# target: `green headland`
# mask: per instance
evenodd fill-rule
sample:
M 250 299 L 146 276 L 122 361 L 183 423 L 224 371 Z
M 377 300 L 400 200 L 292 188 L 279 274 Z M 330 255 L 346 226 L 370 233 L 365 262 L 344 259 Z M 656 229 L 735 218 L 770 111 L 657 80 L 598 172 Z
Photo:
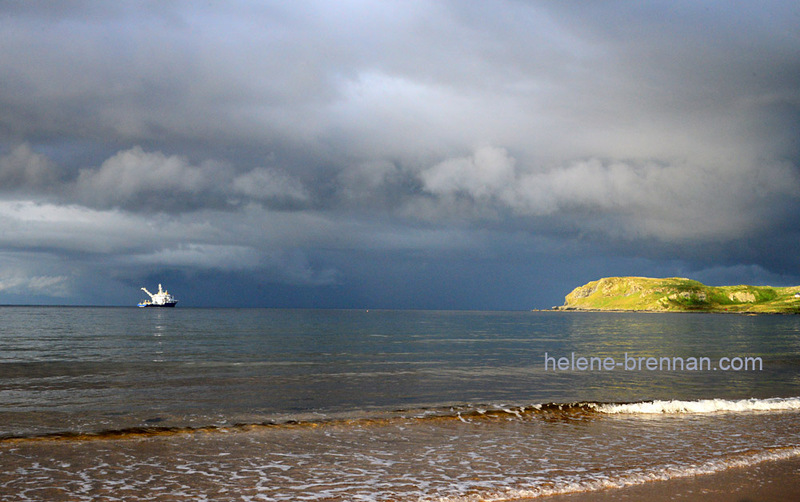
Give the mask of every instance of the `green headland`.
M 661 312 L 723 312 L 800 314 L 800 286 L 792 287 L 751 286 L 747 285 L 729 286 L 707 286 L 697 281 L 683 278 L 610 277 L 600 279 L 576 288 L 566 296 L 564 305 L 553 309 L 560 310 L 644 311 Z

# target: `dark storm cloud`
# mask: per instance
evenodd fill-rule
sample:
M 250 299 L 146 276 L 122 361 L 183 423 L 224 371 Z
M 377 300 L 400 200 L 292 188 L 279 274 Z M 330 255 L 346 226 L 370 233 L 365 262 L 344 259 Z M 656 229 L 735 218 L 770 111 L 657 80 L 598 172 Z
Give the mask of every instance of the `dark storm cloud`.
M 4 2 L 0 7 L 0 247 L 17 253 L 2 266 L 7 282 L 32 289 L 36 275 L 23 257 L 70 255 L 70 267 L 47 269 L 62 293 L 89 274 L 136 278 L 143 268 L 156 272 L 204 270 L 248 274 L 258 283 L 357 286 L 374 292 L 384 277 L 417 277 L 404 291 L 433 285 L 445 291 L 448 275 L 471 274 L 498 277 L 498 268 L 537 266 L 552 286 L 569 289 L 577 268 L 589 274 L 626 273 L 618 256 L 636 273 L 685 274 L 789 280 L 800 279 L 790 253 L 797 237 L 800 100 L 800 61 L 796 25 L 800 9 L 789 2 L 721 4 L 706 2 L 273 2 Z M 439 273 L 401 274 L 418 257 L 420 263 L 440 263 Z M 562 267 L 564 284 L 542 267 Z M 365 267 L 349 266 L 346 256 L 359 256 Z

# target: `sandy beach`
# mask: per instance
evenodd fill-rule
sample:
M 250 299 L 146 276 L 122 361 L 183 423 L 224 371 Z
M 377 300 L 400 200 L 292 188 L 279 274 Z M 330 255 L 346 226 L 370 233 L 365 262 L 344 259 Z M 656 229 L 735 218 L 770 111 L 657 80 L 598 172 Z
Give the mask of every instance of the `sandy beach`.
M 635 501 L 646 500 L 650 502 L 682 501 L 687 502 L 783 502 L 791 500 L 800 500 L 800 457 L 786 460 L 764 462 L 747 468 L 732 468 L 719 473 L 646 483 L 619 489 L 561 495 L 537 499 L 526 499 L 532 502 L 536 500 L 545 500 L 549 502 L 590 502 Z

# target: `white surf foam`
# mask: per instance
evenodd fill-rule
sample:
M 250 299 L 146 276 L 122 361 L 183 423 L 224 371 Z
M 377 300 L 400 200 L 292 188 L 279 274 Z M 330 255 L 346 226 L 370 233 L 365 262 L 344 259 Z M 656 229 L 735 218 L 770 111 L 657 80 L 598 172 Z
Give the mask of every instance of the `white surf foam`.
M 596 411 L 609 414 L 685 414 L 723 412 L 770 411 L 800 410 L 800 396 L 791 398 L 749 399 L 736 400 L 710 399 L 692 401 L 674 400 L 641 402 L 624 404 L 596 404 Z

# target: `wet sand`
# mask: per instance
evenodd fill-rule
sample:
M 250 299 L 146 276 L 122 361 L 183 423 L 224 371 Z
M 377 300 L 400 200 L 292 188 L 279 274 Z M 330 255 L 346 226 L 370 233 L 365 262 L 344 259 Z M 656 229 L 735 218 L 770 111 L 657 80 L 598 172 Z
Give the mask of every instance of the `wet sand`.
M 796 457 L 788 460 L 764 462 L 750 467 L 729 469 L 719 473 L 646 483 L 627 487 L 596 492 L 580 493 L 525 500 L 555 502 L 589 502 L 636 501 L 661 502 L 672 501 L 695 502 L 781 502 L 792 500 L 800 500 L 800 458 Z

